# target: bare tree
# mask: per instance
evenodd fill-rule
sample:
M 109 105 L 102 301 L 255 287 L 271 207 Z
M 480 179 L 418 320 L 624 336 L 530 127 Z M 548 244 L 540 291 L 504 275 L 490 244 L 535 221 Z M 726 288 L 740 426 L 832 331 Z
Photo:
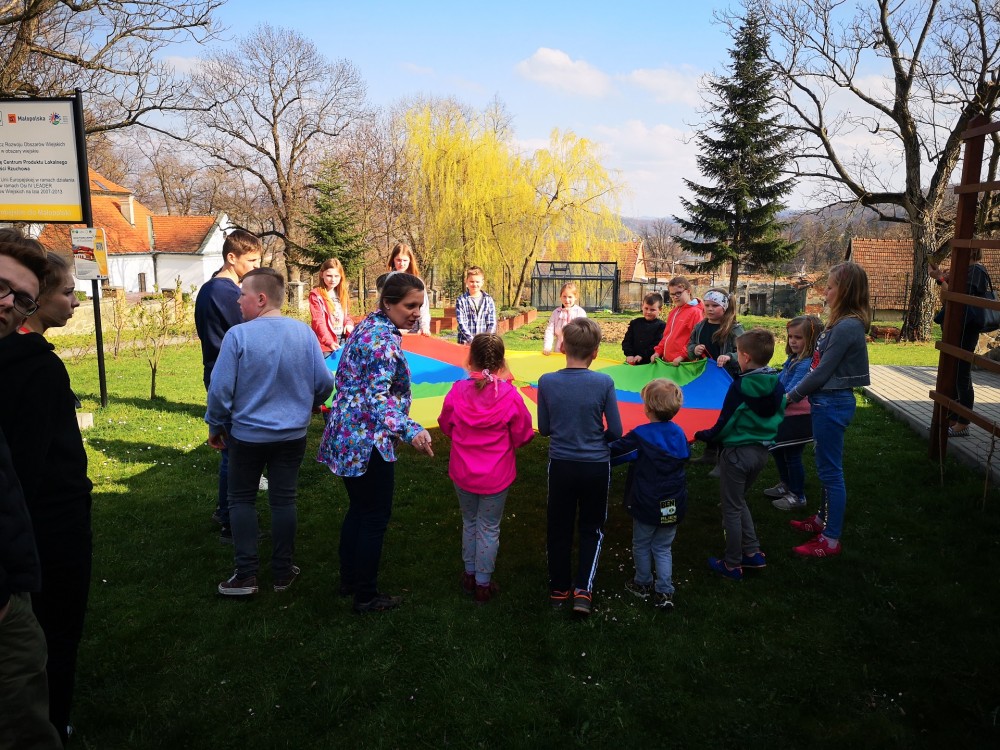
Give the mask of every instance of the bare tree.
M 339 136 L 364 116 L 365 86 L 357 70 L 346 60 L 330 63 L 307 38 L 293 31 L 262 25 L 238 42 L 234 49 L 211 54 L 190 77 L 191 110 L 187 116 L 188 132 L 183 137 L 213 163 L 224 165 L 246 180 L 243 186 L 250 194 L 258 191 L 266 200 L 261 220 L 274 223 L 269 227 L 243 225 L 261 236 L 278 238 L 273 265 L 284 271 L 287 265 L 291 280 L 297 280 L 296 249 L 305 238 L 300 219 L 309 210 L 310 187 Z
M 951 237 L 953 219 L 944 201 L 961 152 L 961 135 L 975 116 L 996 112 L 1000 90 L 995 72 L 1000 64 L 1000 10 L 997 3 L 978 0 L 857 0 L 849 4 L 839 0 L 748 0 L 746 9 L 758 11 L 765 20 L 771 37 L 770 60 L 785 86 L 778 95 L 787 109 L 791 130 L 799 136 L 793 174 L 816 181 L 817 195 L 829 204 L 857 204 L 873 209 L 883 221 L 908 223 L 914 246 L 910 303 L 902 334 L 907 340 L 928 338 L 933 297 L 928 294 L 927 263 Z M 872 70 L 887 70 L 887 77 L 872 76 Z M 741 19 L 730 15 L 724 19 L 733 25 Z
M 0 2 L 0 96 L 72 96 L 78 87 L 87 95 L 85 127 L 88 133 L 115 130 L 137 124 L 150 112 L 183 108 L 184 87 L 175 80 L 172 68 L 156 57 L 169 44 L 184 40 L 207 42 L 218 33 L 212 16 L 224 0 L 177 0 L 173 2 L 126 2 L 122 0 L 23 0 Z

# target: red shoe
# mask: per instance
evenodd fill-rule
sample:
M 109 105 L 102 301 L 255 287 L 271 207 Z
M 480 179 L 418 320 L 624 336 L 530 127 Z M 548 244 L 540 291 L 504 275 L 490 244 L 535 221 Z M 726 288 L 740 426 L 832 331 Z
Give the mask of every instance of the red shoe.
M 822 533 L 825 528 L 825 523 L 817 516 L 816 515 L 804 520 L 793 520 L 789 521 L 791 528 L 797 531 L 815 535 Z
M 802 545 L 793 548 L 793 552 L 797 555 L 804 557 L 817 558 L 824 558 L 836 556 L 840 554 L 843 546 L 839 544 L 835 547 L 831 546 L 830 541 L 821 534 L 814 539 Z
M 475 573 L 463 572 L 461 579 L 461 588 L 464 594 L 473 595 L 476 589 Z
M 499 593 L 499 588 L 492 580 L 488 585 L 475 585 L 474 599 L 476 603 L 480 605 L 488 603 L 493 597 Z
M 554 609 L 561 609 L 570 599 L 570 590 L 550 590 L 550 606 Z

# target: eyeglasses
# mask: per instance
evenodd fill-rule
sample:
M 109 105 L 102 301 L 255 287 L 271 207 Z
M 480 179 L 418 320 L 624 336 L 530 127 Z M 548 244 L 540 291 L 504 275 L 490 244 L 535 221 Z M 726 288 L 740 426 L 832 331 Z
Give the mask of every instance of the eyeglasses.
M 681 290 L 675 291 L 670 291 L 669 294 L 672 297 L 677 297 L 682 296 L 685 292 L 687 290 L 682 289 Z
M 0 278 L 0 300 L 13 294 L 13 306 L 16 311 L 25 316 L 31 316 L 37 311 L 38 307 L 37 302 L 28 294 L 24 292 L 15 291 L 7 280 Z

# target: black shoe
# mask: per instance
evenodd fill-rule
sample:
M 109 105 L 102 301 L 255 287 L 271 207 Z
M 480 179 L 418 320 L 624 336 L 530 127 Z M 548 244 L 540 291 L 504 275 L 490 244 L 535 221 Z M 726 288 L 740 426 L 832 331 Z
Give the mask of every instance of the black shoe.
M 274 580 L 273 585 L 273 590 L 276 592 L 282 592 L 287 590 L 293 583 L 300 574 L 302 570 L 297 566 L 293 565 L 288 574 L 285 575 Z
M 674 606 L 673 599 L 673 595 L 664 593 L 656 592 L 654 595 L 654 606 L 658 609 L 666 611 L 672 610 Z
M 252 575 L 241 578 L 238 577 L 238 572 L 234 572 L 230 578 L 218 584 L 218 593 L 225 596 L 241 597 L 252 596 L 258 592 L 258 587 L 256 577 Z
M 225 525 L 224 520 L 218 508 L 211 514 L 211 520 L 221 526 Z
M 232 530 L 231 526 L 227 525 L 223 525 L 220 531 L 220 535 L 219 539 L 221 544 L 232 545 L 233 543 L 233 539 Z
M 374 612 L 382 612 L 394 609 L 398 607 L 402 604 L 402 597 L 378 593 L 371 601 L 360 603 L 355 601 L 353 609 L 356 613 L 363 614 Z

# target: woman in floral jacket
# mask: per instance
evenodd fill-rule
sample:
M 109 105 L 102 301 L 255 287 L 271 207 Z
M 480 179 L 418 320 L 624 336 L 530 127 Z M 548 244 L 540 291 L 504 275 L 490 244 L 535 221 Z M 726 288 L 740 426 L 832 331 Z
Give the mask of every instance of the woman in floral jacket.
M 336 375 L 336 390 L 330 417 L 319 448 L 318 460 L 343 479 L 350 503 L 342 525 L 339 550 L 342 596 L 354 595 L 354 610 L 360 613 L 384 611 L 401 605 L 401 598 L 378 592 L 377 575 L 385 531 L 391 514 L 394 482 L 395 443 L 399 440 L 410 443 L 418 450 L 433 457 L 430 434 L 408 416 L 411 401 L 409 369 L 402 350 L 400 329 L 407 330 L 418 320 L 424 297 L 423 281 L 409 274 L 396 273 L 387 278 L 380 294 L 378 309 L 358 324 L 345 345 Z

